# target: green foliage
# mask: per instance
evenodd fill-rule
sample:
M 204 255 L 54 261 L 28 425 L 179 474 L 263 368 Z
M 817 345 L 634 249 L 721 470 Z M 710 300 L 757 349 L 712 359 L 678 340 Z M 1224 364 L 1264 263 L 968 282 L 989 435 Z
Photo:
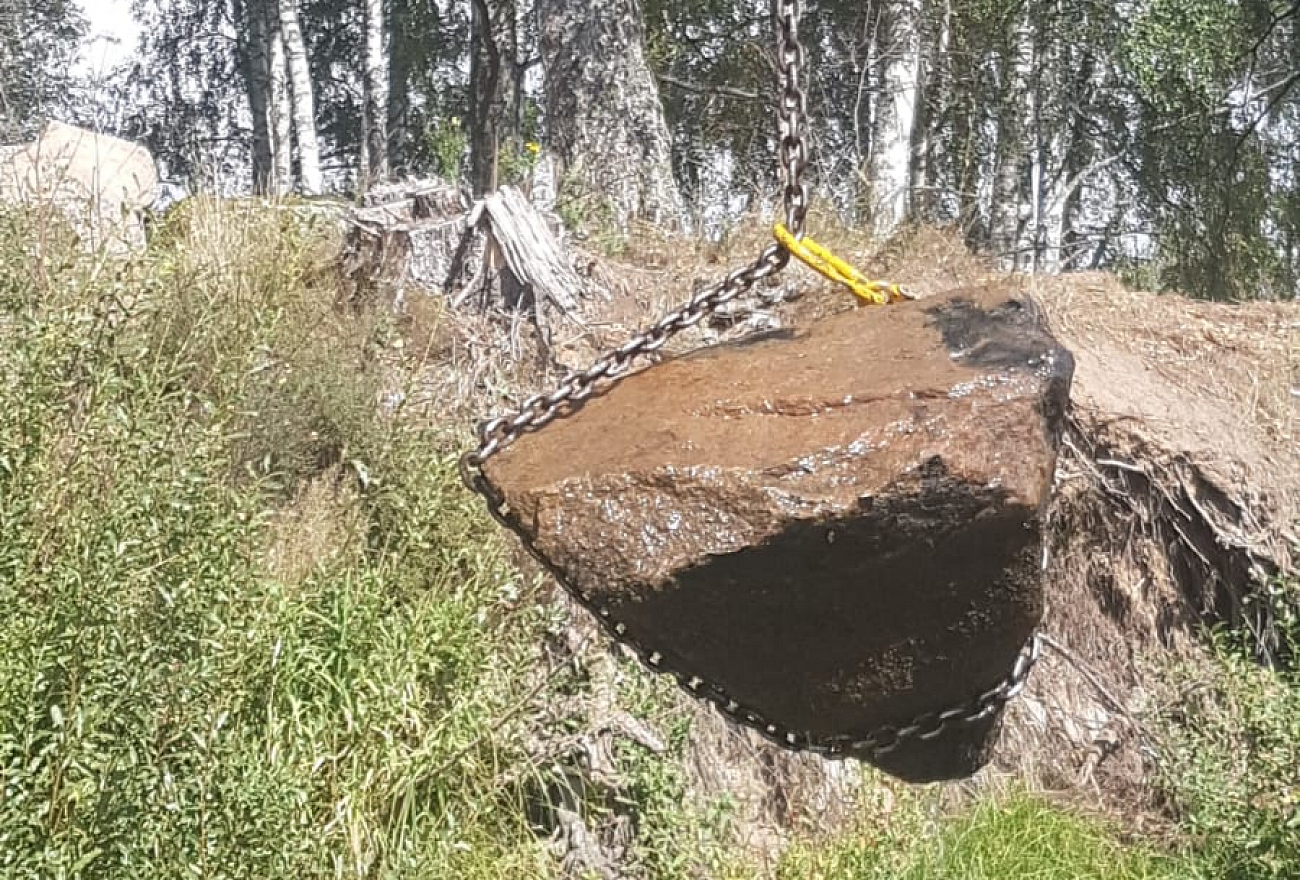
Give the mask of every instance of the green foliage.
M 886 827 L 866 829 L 850 838 L 824 845 L 804 844 L 788 852 L 777 871 L 778 880 L 1007 880 L 1014 877 L 1047 880 L 1186 880 L 1209 876 L 1194 862 L 1121 842 L 1116 829 L 1023 793 L 1004 798 L 983 799 L 958 818 L 941 820 L 936 829 L 925 821 L 916 802 L 888 818 Z
M 616 744 L 620 765 L 628 776 L 627 804 L 636 832 L 633 857 L 641 875 L 659 880 L 685 880 L 718 876 L 735 855 L 729 851 L 732 813 L 726 797 L 707 802 L 691 791 L 684 767 L 691 727 L 688 715 L 681 711 L 682 696 L 674 684 L 661 677 L 638 674 L 624 677 L 619 699 L 635 717 L 650 720 L 666 734 L 666 752 L 657 754 L 622 740 Z
M 0 3 L 0 145 L 22 142 L 34 135 L 41 122 L 56 111 L 67 107 L 71 80 L 70 70 L 79 42 L 86 33 L 87 23 L 79 5 L 69 0 L 22 0 L 15 2 Z
M 596 249 L 607 256 L 615 256 L 625 251 L 629 243 L 628 232 L 619 228 L 615 218 L 615 209 L 603 193 L 589 190 L 580 167 L 570 166 L 565 171 L 559 183 L 555 210 L 562 223 L 568 228 L 588 235 Z
M 1212 109 L 1224 97 L 1232 71 L 1232 63 L 1244 47 L 1240 44 L 1245 35 L 1238 6 L 1215 0 L 1151 0 L 1128 32 L 1125 50 L 1144 97 L 1162 111 L 1185 112 L 1192 109 Z
M 459 117 L 453 116 L 438 120 L 427 128 L 425 140 L 427 151 L 430 157 L 434 173 L 447 180 L 458 180 L 463 177 L 468 157 L 469 138 L 462 125 Z
M 1291 298 L 1297 294 L 1296 234 L 1300 218 L 1295 212 L 1293 162 L 1297 83 L 1287 30 L 1295 27 L 1273 3 L 1224 3 L 1213 0 L 1153 0 L 1142 7 L 1122 41 L 1120 57 L 1141 112 L 1131 129 L 1131 151 L 1144 213 L 1151 217 L 1158 237 L 1153 262 L 1159 286 L 1213 299 Z
M 1168 720 L 1162 765 L 1164 783 L 1182 816 L 1182 825 L 1214 870 L 1212 876 L 1238 880 L 1294 877 L 1300 866 L 1300 678 L 1295 669 L 1278 672 L 1258 666 L 1235 640 L 1223 634 L 1218 640 L 1218 661 L 1215 667 L 1188 672 L 1182 684 L 1186 695 Z M 1292 618 L 1288 638 L 1298 635 Z
M 530 615 L 501 613 L 515 576 L 476 504 L 461 490 L 445 443 L 427 431 L 346 419 L 321 427 L 319 414 L 336 406 L 373 413 L 373 384 L 343 377 L 358 370 L 365 343 L 339 336 L 313 305 L 325 292 L 313 278 L 314 233 L 273 232 L 282 219 L 232 216 L 210 206 L 190 216 L 191 229 L 137 263 L 110 270 L 73 254 L 47 252 L 22 224 L 7 223 L 0 236 L 0 290 L 4 290 L 0 356 L 0 601 L 0 876 L 9 877 L 539 877 L 547 862 L 499 780 L 500 769 L 520 760 L 518 735 L 502 719 L 520 695 L 530 655 Z M 308 469 L 292 450 L 305 425 L 319 426 L 365 465 L 365 485 L 338 468 Z M 285 377 L 306 370 L 327 374 L 308 382 Z
M 497 158 L 499 184 L 518 187 L 529 185 L 533 171 L 537 164 L 541 146 L 535 141 L 520 142 L 514 138 L 499 146 Z

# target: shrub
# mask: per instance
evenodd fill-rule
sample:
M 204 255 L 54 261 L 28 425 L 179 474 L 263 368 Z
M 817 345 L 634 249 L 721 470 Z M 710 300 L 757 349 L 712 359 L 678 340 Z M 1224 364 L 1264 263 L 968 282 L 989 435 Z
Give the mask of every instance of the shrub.
M 1295 669 L 1270 670 L 1251 660 L 1242 641 L 1222 632 L 1216 636 L 1217 664 L 1185 673 L 1181 688 L 1186 695 L 1167 721 L 1162 761 L 1163 783 L 1199 851 L 1215 867 L 1214 876 L 1237 880 L 1295 877 L 1300 871 L 1300 677 Z M 1285 634 L 1294 646 L 1294 629 Z
M 30 224 L 11 219 L 0 232 L 0 528 L 0 875 L 7 877 L 524 877 L 545 875 L 548 862 L 499 778 L 521 755 L 517 725 L 500 722 L 523 693 L 532 651 L 532 615 L 503 612 L 516 576 L 475 504 L 461 491 L 445 438 L 375 419 L 376 376 L 364 366 L 370 318 L 339 313 L 315 265 L 316 232 L 286 233 L 279 218 L 198 206 L 181 230 L 136 262 L 114 267 L 43 245 Z M 299 570 L 271 563 L 276 542 L 302 541 L 323 517 L 344 525 L 326 531 L 334 545 Z M 295 514 L 307 497 L 323 499 L 320 517 Z M 366 482 L 334 462 L 363 460 Z

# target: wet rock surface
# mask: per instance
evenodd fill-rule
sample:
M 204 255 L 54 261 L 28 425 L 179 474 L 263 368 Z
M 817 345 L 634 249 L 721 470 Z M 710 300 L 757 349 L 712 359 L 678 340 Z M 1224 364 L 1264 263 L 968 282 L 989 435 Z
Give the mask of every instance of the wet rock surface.
M 701 351 L 632 376 L 539 433 L 525 436 L 487 463 L 486 475 L 508 502 L 508 517 L 568 584 L 623 623 L 637 641 L 661 653 L 667 666 L 722 686 L 732 698 L 782 728 L 819 738 L 861 735 L 966 701 L 1002 681 L 1042 614 L 1041 554 L 1044 523 L 1073 360 L 1046 332 L 1033 305 L 1018 293 L 975 287 L 888 308 L 863 308 L 829 317 L 799 332 L 782 332 Z M 999 723 L 996 716 L 903 746 L 873 761 L 887 771 L 917 781 L 968 775 L 988 761 Z

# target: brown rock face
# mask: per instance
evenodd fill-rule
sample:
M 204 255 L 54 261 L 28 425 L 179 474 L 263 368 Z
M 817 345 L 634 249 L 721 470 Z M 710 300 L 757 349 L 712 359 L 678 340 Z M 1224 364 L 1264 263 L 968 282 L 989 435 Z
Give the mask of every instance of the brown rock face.
M 1073 360 L 1044 330 L 1030 302 L 998 289 L 966 289 L 916 302 L 841 313 L 806 329 L 704 350 L 629 377 L 573 414 L 521 439 L 487 463 L 487 477 L 508 502 L 508 516 L 569 586 L 611 613 L 637 642 L 661 653 L 666 666 L 721 686 L 731 698 L 779 727 L 817 740 L 869 732 L 964 702 L 1003 681 L 1042 614 L 1042 533 Z M 996 716 L 868 759 L 890 772 L 916 781 L 968 775 L 987 761 L 998 727 Z

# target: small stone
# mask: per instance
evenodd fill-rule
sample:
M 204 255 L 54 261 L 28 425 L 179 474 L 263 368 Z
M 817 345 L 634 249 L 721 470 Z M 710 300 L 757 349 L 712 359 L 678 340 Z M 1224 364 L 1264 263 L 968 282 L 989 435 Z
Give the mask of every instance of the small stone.
M 507 502 L 507 516 L 568 587 L 624 625 L 632 640 L 662 655 L 664 666 L 721 687 L 730 698 L 783 730 L 816 740 L 854 740 L 969 701 L 1005 680 L 1042 614 L 1041 558 L 1045 517 L 1073 366 L 1072 357 L 1049 335 L 1032 303 L 1019 293 L 986 286 L 887 307 L 861 308 L 826 318 L 800 332 L 780 331 L 699 351 L 630 376 L 540 432 L 526 435 L 487 463 L 486 477 Z M 967 776 L 988 761 L 999 725 L 997 711 L 980 722 L 953 725 L 931 740 L 909 739 L 892 752 L 859 754 L 892 774 L 915 781 Z

